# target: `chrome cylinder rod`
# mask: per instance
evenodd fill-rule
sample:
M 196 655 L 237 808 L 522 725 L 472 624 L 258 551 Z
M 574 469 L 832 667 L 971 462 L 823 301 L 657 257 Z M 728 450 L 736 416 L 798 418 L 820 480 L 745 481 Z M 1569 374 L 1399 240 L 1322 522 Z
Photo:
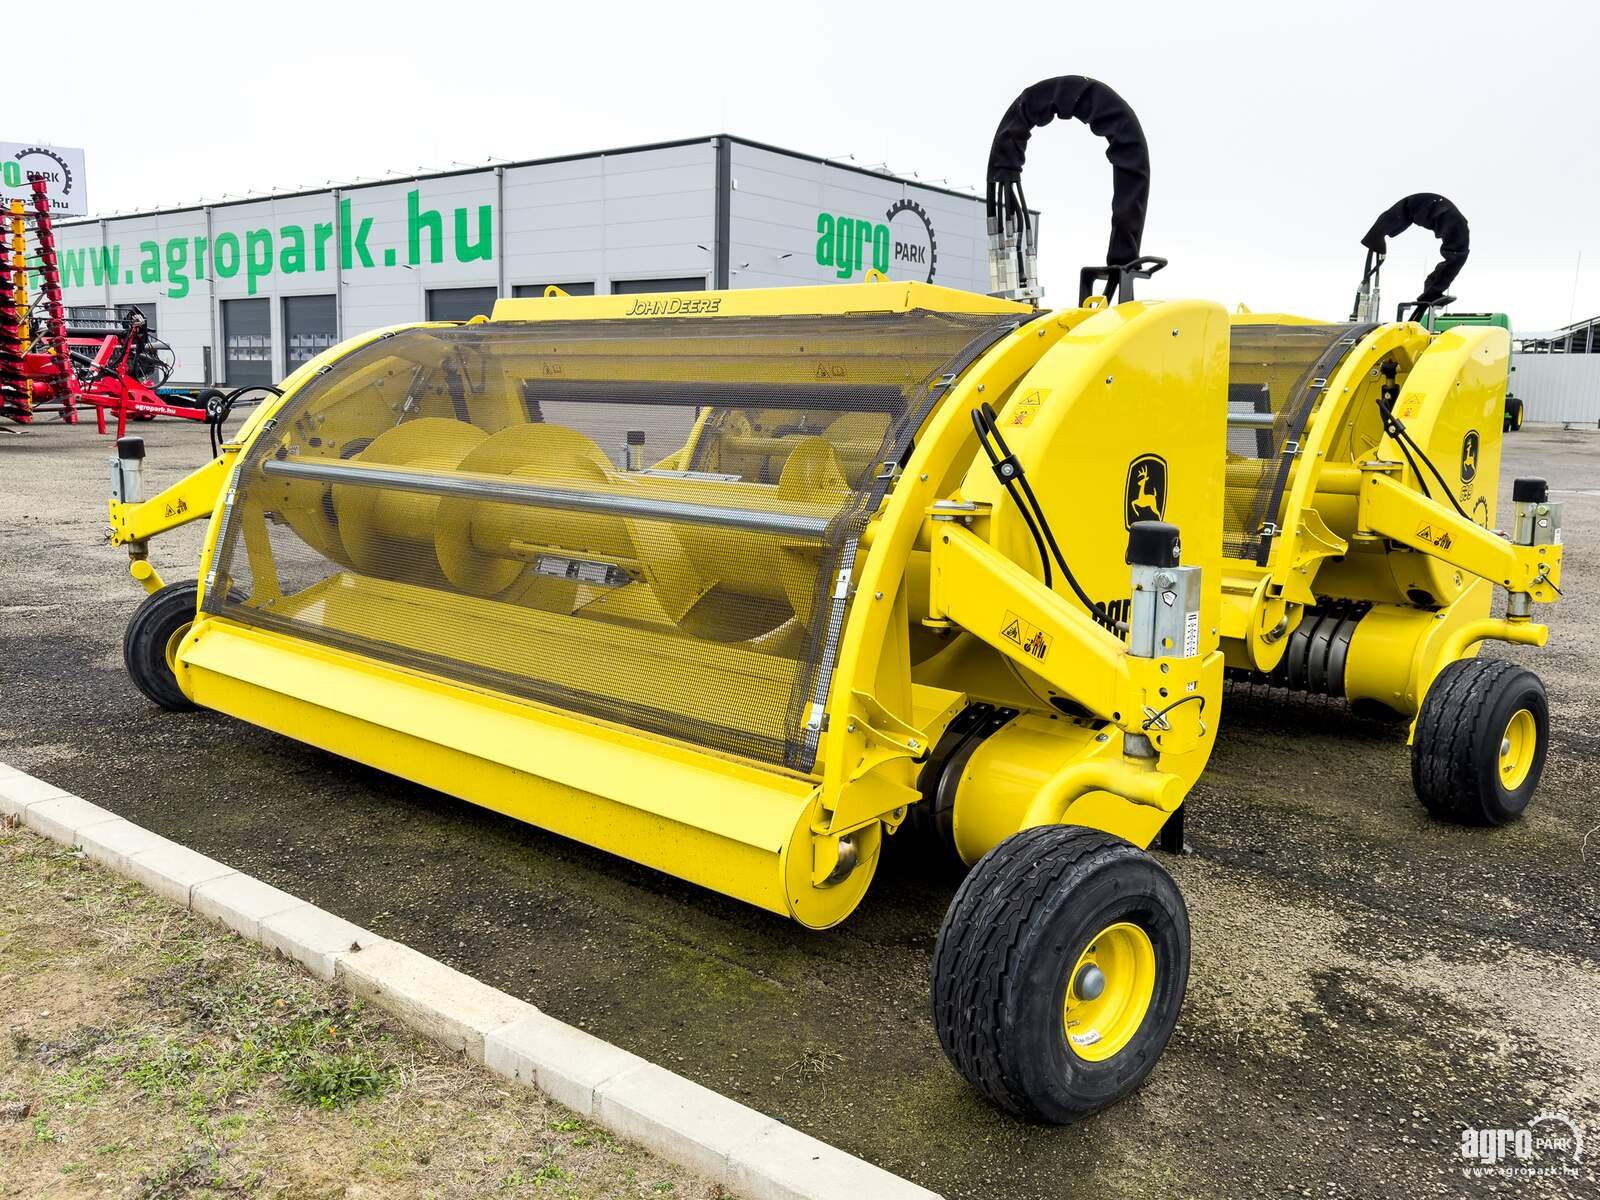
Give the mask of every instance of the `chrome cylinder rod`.
M 1227 417 L 1227 425 L 1231 428 L 1270 429 L 1274 426 L 1275 414 L 1268 412 L 1228 412 Z
M 823 536 L 831 520 L 829 516 L 757 510 L 604 491 L 557 487 L 504 478 L 438 472 L 400 467 L 270 458 L 261 468 L 265 475 L 276 478 L 400 491 L 543 508 L 660 520 L 816 539 Z

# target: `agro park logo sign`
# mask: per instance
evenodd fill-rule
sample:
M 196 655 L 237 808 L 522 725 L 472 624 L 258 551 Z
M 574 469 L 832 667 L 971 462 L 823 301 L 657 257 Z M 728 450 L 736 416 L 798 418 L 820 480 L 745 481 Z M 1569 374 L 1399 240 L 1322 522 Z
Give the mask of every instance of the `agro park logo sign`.
M 36 176 L 45 179 L 52 216 L 81 216 L 87 213 L 84 179 L 84 153 L 82 149 L 23 143 L 0 142 L 0 206 L 9 207 L 12 200 L 23 200 L 32 212 L 30 177 Z
M 894 279 L 933 282 L 937 266 L 937 245 L 933 226 L 925 209 L 913 199 L 903 198 L 890 205 L 882 222 L 825 212 L 817 214 L 816 264 L 833 268 L 838 279 L 846 279 L 870 267 Z

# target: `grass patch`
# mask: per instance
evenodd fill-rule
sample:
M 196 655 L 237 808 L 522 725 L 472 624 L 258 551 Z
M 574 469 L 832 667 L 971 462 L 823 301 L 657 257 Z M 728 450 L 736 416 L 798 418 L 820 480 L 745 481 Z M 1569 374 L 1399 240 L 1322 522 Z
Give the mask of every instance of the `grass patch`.
M 0 830 L 0 1131 L 0 1175 L 7 1200 L 37 1200 L 67 1194 L 126 1196 L 157 1200 L 231 1196 L 423 1195 L 453 1200 L 493 1195 L 619 1200 L 668 1195 L 714 1200 L 720 1190 L 633 1147 L 533 1092 L 517 1088 L 391 1024 L 384 1015 L 259 948 L 26 831 Z

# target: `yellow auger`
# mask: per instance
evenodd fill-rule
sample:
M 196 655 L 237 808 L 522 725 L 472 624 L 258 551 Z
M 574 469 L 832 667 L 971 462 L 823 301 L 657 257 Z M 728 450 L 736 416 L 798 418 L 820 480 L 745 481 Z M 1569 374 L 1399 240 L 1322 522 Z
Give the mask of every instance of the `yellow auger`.
M 1412 431 L 1429 430 L 1503 345 L 1403 326 L 1335 335 L 1304 325 L 1238 325 L 1208 301 L 1137 302 L 1131 285 L 1162 265 L 1138 256 L 1149 164 L 1134 115 L 1105 85 L 1069 76 L 1025 91 L 999 130 L 992 166 L 997 298 L 901 282 L 656 297 L 503 299 L 489 321 L 395 327 L 346 342 L 296 372 L 211 465 L 143 503 L 137 440 L 120 442 L 110 523 L 150 596 L 131 621 L 124 646 L 132 678 L 160 705 L 211 707 L 825 929 L 845 918 L 866 892 L 887 834 L 973 866 L 938 935 L 934 1021 L 951 1060 L 992 1102 L 1030 1118 L 1064 1122 L 1113 1102 L 1145 1079 L 1171 1034 L 1188 980 L 1189 920 L 1174 881 L 1141 847 L 1181 843 L 1181 801 L 1204 768 L 1217 728 L 1226 664 L 1271 671 L 1322 600 L 1310 577 L 1368 554 L 1397 580 L 1383 611 L 1439 627 L 1424 669 L 1466 651 L 1485 626 L 1434 614 L 1480 565 L 1540 600 L 1559 568 L 1559 547 L 1505 544 L 1425 495 L 1386 433 L 1364 440 L 1383 387 Z M 1056 115 L 1080 117 L 1109 138 L 1118 181 L 1109 267 L 1087 272 L 1078 307 L 1044 312 L 1033 303 L 1032 235 L 1017 187 L 1028 131 Z M 1306 490 L 1293 455 L 1264 560 L 1240 553 L 1239 506 L 1284 454 L 1277 399 L 1294 395 L 1333 455 Z M 163 586 L 147 557 L 149 538 L 199 516 L 210 518 L 198 582 Z M 1247 423 L 1230 418 L 1241 333 L 1266 390 Z M 1258 362 L 1282 341 L 1328 369 L 1295 389 Z M 1353 653 L 1341 677 L 1394 704 L 1406 691 Z M 1279 439 L 1247 462 L 1228 447 L 1240 431 Z M 1454 558 L 1410 526 L 1417 513 L 1451 532 Z M 1492 490 L 1497 442 L 1483 433 L 1477 486 Z M 1522 742 L 1542 755 L 1543 707 Z M 1345 506 L 1316 515 L 1324 490 Z

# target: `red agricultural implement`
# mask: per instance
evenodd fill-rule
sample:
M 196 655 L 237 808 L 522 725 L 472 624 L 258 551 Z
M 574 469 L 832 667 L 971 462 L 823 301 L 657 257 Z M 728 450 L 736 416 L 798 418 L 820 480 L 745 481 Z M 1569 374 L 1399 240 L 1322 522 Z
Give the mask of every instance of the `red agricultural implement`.
M 274 388 L 244 388 L 228 393 L 210 388 L 186 403 L 160 393 L 176 363 L 170 347 L 153 336 L 141 311 L 135 307 L 120 315 L 112 309 L 105 318 L 68 318 L 62 302 L 57 255 L 44 180 L 33 178 L 32 213 L 18 200 L 6 215 L 11 253 L 0 256 L 0 416 L 27 425 L 43 413 L 54 413 L 65 423 L 76 424 L 82 407 L 93 406 L 100 433 L 108 432 L 108 413 L 115 416 L 117 437 L 124 435 L 128 419 L 147 420 L 163 416 L 209 423 L 215 445 L 219 426 L 246 393 Z M 37 283 L 30 302 L 30 278 Z

